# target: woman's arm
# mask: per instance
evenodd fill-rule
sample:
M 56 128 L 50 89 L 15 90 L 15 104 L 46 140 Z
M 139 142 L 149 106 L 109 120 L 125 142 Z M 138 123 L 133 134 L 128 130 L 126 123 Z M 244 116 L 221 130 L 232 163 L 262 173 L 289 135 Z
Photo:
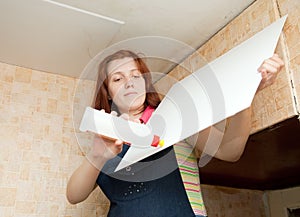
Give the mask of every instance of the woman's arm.
M 197 138 L 194 144 L 196 143 L 196 150 L 199 156 L 203 152 L 210 155 L 222 160 L 233 162 L 237 161 L 241 156 L 244 150 L 247 141 L 249 136 L 251 123 L 251 109 L 249 108 L 242 111 L 224 121 L 221 122 L 200 132 L 197 136 Z
M 99 136 L 95 136 L 94 143 L 92 149 L 83 161 L 81 165 L 77 168 L 68 181 L 66 195 L 68 200 L 71 204 L 75 204 L 84 201 L 96 187 L 96 181 L 100 172 L 107 161 L 108 160 L 114 157 L 121 152 L 122 148 L 123 142 L 119 140 L 114 141 L 103 138 Z
M 66 194 L 68 201 L 72 204 L 76 204 L 85 200 L 95 188 L 96 186 L 96 181 L 100 171 L 93 165 L 90 162 L 87 158 L 85 158 L 82 163 L 74 172 L 70 178 L 67 185 L 67 190 Z M 102 166 L 103 168 L 104 163 L 103 161 Z
M 250 133 L 251 127 L 251 108 L 248 108 L 227 119 L 227 120 L 219 123 L 200 132 L 197 136 L 196 147 L 196 151 L 204 152 L 219 159 L 233 162 L 238 160 L 241 156 L 243 152 Z M 284 65 L 284 63 L 276 53 L 272 57 L 264 61 L 258 69 L 262 76 L 262 80 L 259 86 L 258 91 L 259 91 L 275 82 L 277 74 L 281 69 Z

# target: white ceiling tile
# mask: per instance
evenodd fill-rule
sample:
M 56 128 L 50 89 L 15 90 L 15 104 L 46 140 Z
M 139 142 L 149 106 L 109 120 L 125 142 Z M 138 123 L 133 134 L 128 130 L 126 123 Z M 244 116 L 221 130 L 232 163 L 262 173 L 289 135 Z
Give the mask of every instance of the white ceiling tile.
M 34 69 L 71 76 L 78 77 L 86 65 L 96 54 L 107 46 L 118 31 L 122 24 L 105 19 L 100 17 L 52 4 L 48 2 L 35 0 L 17 1 L 19 0 L 11 0 L 9 1 L 1 2 L 0 12 L 1 16 L 0 23 L 1 28 L 0 41 L 0 60 L 7 63 L 14 64 Z
M 100 52 L 111 53 L 114 49 L 127 48 L 142 53 L 147 57 L 159 56 L 162 60 L 148 60 L 151 69 L 156 72 L 168 73 L 175 63 L 183 59 L 191 52 L 202 44 L 251 4 L 255 0 L 188 0 L 184 1 L 180 0 L 138 0 L 54 0 L 23 0 L 0 1 L 0 26 L 1 30 L 0 39 L 0 61 L 48 72 L 61 74 L 73 77 L 79 77 L 82 71 L 92 58 L 100 57 L 89 66 L 95 66 L 101 56 Z

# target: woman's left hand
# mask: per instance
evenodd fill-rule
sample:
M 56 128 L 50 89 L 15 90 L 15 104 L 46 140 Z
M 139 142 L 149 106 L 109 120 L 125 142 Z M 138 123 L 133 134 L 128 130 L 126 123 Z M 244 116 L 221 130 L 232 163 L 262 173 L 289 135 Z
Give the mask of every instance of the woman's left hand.
M 273 55 L 273 56 L 268 59 L 265 60 L 258 69 L 258 72 L 260 72 L 262 77 L 262 79 L 258 88 L 258 92 L 259 91 L 272 84 L 273 84 L 276 79 L 278 72 L 283 68 L 284 64 L 283 60 L 276 54 Z

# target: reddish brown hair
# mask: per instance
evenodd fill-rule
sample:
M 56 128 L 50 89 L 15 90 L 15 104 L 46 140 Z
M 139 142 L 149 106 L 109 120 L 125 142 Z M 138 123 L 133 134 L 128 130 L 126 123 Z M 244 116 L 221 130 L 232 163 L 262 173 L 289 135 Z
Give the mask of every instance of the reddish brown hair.
M 98 72 L 97 89 L 94 105 L 95 109 L 99 110 L 104 109 L 108 114 L 113 110 L 119 112 L 116 107 L 112 104 L 112 100 L 108 100 L 108 73 L 107 69 L 108 65 L 111 61 L 124 58 L 129 57 L 133 58 L 139 70 L 142 74 L 145 80 L 146 88 L 146 98 L 144 104 L 144 109 L 149 105 L 156 108 L 160 102 L 159 96 L 154 87 L 152 83 L 152 78 L 149 69 L 143 60 L 138 55 L 131 51 L 127 50 L 120 50 L 108 56 L 100 63 Z

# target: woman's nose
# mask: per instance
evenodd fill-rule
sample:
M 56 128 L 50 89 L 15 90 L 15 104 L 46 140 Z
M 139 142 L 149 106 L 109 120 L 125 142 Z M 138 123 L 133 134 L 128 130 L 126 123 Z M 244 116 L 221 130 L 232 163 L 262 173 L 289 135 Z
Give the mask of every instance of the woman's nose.
M 126 78 L 125 88 L 126 86 L 126 88 L 133 87 L 134 87 L 134 83 L 132 78 Z

